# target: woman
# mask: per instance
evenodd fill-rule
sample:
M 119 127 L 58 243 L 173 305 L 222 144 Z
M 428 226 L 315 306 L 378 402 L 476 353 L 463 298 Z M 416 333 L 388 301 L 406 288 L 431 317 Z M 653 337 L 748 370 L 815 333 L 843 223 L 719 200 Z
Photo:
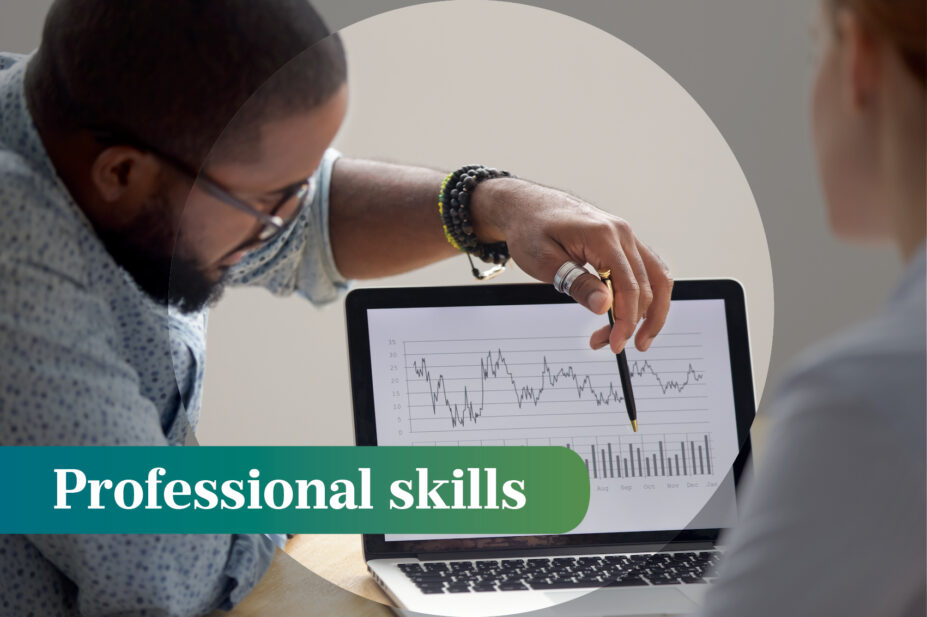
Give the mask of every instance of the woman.
M 813 125 L 821 175 L 833 231 L 844 238 L 893 241 L 907 267 L 894 293 L 877 316 L 806 355 L 783 384 L 769 412 L 773 421 L 765 458 L 749 491 L 739 527 L 731 533 L 717 584 L 708 592 L 702 614 L 713 617 L 800 616 L 925 616 L 925 413 L 925 336 L 925 173 L 925 127 L 927 76 L 925 69 L 925 0 L 824 0 L 820 42 L 823 46 L 813 100 Z

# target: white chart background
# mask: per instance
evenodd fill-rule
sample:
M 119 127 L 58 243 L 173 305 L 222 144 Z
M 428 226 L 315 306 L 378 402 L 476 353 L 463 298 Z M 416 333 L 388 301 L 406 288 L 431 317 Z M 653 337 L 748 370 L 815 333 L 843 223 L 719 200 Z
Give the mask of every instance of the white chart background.
M 564 190 L 628 220 L 641 239 L 656 249 L 677 278 L 731 277 L 743 282 L 750 322 L 751 350 L 758 397 L 763 393 L 772 336 L 772 275 L 762 223 L 743 171 L 711 119 L 673 77 L 632 47 L 592 26 L 550 11 L 504 2 L 435 3 L 399 9 L 353 25 L 342 32 L 348 53 L 350 97 L 348 116 L 335 144 L 346 154 L 448 169 L 476 160 Z M 343 302 L 318 311 L 297 295 L 282 300 L 261 289 L 234 288 L 210 315 L 205 400 L 197 436 L 206 445 L 350 445 L 354 442 Z M 357 286 L 459 285 L 474 282 L 466 258 L 461 255 L 400 276 L 357 282 Z M 481 71 L 478 86 L 458 88 L 451 97 L 439 84 L 450 66 L 499 66 L 499 70 Z M 449 45 L 440 23 L 451 23 L 479 45 Z M 532 281 L 515 266 L 489 284 Z
M 718 488 L 738 452 L 738 447 L 723 300 L 674 301 L 665 328 L 645 354 L 629 346 L 627 351 L 637 405 L 640 432 L 631 432 L 614 355 L 608 350 L 589 350 L 587 337 L 603 319 L 575 304 L 385 309 L 368 310 L 378 444 L 385 445 L 564 445 L 576 450 L 590 466 L 591 495 L 587 518 L 571 533 L 595 533 L 686 528 Z M 718 500 L 728 507 L 698 517 L 719 528 L 733 523 L 733 501 Z M 389 536 L 392 540 L 426 536 Z

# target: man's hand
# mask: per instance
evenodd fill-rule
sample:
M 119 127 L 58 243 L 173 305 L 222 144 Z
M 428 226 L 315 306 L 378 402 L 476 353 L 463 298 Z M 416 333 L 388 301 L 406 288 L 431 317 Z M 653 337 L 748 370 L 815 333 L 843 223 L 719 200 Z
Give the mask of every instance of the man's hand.
M 481 182 L 474 188 L 470 204 L 475 235 L 483 242 L 506 241 L 512 258 L 527 274 L 550 284 L 557 270 L 568 260 L 581 265 L 588 263 L 600 270 L 610 268 L 615 297 L 610 298 L 605 285 L 593 274 L 584 274 L 574 281 L 569 292 L 581 304 L 599 315 L 615 304 L 615 328 L 605 326 L 592 334 L 590 345 L 597 349 L 609 344 L 615 353 L 623 349 L 641 318 L 645 318 L 634 341 L 637 348 L 645 351 L 664 324 L 669 307 L 672 283 L 667 267 L 657 255 L 635 237 L 627 222 L 563 192 L 514 178 L 496 178 Z M 336 268 L 345 278 L 374 278 L 402 273 L 459 254 L 444 237 L 435 204 L 444 171 L 355 159 L 340 158 L 332 171 L 330 199 L 330 236 Z
M 538 280 L 551 283 L 556 272 L 566 260 L 582 265 L 588 263 L 599 270 L 611 269 L 615 298 L 610 298 L 606 287 L 598 277 L 588 273 L 581 276 L 571 285 L 570 294 L 575 300 L 596 314 L 604 314 L 614 302 L 615 327 L 605 326 L 591 335 L 590 346 L 596 350 L 609 344 L 614 353 L 622 351 L 639 321 L 645 319 L 635 338 L 635 347 L 644 352 L 663 326 L 669 308 L 673 281 L 666 265 L 649 247 L 636 238 L 627 222 L 563 192 L 514 178 L 501 178 L 482 182 L 474 190 L 471 206 L 476 236 L 483 242 L 505 241 L 513 259 L 521 269 Z

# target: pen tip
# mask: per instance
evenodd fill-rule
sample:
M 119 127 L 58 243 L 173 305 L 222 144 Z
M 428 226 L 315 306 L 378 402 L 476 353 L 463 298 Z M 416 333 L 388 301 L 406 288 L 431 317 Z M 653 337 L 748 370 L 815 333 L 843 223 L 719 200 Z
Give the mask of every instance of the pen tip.
M 638 427 L 637 420 L 631 420 L 632 428 L 634 432 L 637 432 L 638 431 Z

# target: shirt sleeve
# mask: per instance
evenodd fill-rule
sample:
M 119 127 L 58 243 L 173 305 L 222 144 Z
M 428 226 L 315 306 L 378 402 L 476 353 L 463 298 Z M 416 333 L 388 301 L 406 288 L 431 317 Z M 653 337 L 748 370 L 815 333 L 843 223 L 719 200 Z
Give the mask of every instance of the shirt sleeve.
M 337 269 L 334 259 L 329 234 L 329 200 L 332 170 L 335 162 L 342 155 L 336 150 L 328 148 L 323 156 L 320 166 L 314 173 L 317 189 L 292 225 L 269 243 L 249 253 L 231 270 L 230 283 L 234 285 L 248 285 L 263 286 L 275 294 L 283 296 L 296 292 L 318 305 L 331 302 L 343 296 L 352 287 L 354 280 L 343 277 Z
M 250 592 L 267 570 L 276 550 L 274 543 L 264 535 L 130 534 L 57 534 L 26 536 L 42 555 L 77 586 L 77 596 L 80 615 L 87 617 L 146 614 L 161 614 L 179 617 L 203 615 L 215 609 L 231 610 Z
M 747 488 L 746 502 L 738 525 L 730 534 L 716 584 L 707 592 L 701 617 L 794 617 L 908 615 L 917 602 L 925 581 L 924 460 L 899 443 L 905 443 L 890 422 L 880 422 L 880 413 L 846 388 L 819 375 L 793 380 L 771 410 L 776 422 L 768 439 L 767 454 L 755 475 L 755 483 Z
M 3 369 L 0 373 L 0 446 L 96 445 L 168 445 L 155 404 L 141 394 L 139 374 L 114 351 L 113 329 L 107 325 L 108 304 L 73 280 L 40 266 L 0 257 L 0 275 L 7 283 L 0 288 L 0 347 L 3 351 Z M 155 614 L 199 615 L 218 607 L 231 608 L 259 581 L 269 566 L 275 547 L 264 535 L 96 535 L 59 534 L 24 536 L 42 556 L 76 585 L 80 614 L 87 616 L 139 614 L 144 608 Z M 0 559 L 0 574 L 8 564 Z

